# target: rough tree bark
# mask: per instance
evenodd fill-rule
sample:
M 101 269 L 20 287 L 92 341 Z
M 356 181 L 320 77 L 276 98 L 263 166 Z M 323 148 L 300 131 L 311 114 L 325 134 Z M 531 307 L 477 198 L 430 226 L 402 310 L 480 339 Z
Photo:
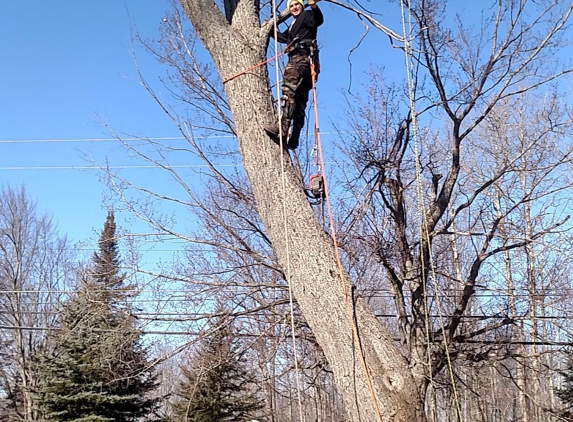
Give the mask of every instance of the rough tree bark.
M 225 84 L 225 91 L 232 113 L 244 167 L 251 184 L 260 215 L 279 261 L 289 277 L 289 281 L 301 309 L 325 354 L 333 371 L 338 388 L 343 397 L 349 418 L 353 421 L 376 421 L 377 417 L 366 379 L 353 338 L 351 323 L 348 318 L 342 278 L 347 292 L 351 292 L 351 282 L 346 274 L 340 275 L 332 242 L 318 223 L 308 202 L 298 178 L 287 156 L 264 134 L 263 125 L 276 120 L 266 67 L 261 67 Z M 224 0 L 224 12 L 211 0 L 181 0 L 182 5 L 199 37 L 210 54 L 222 80 L 265 60 L 270 25 L 259 26 L 259 0 Z M 407 363 L 390 336 L 363 301 L 356 297 L 353 311 L 375 395 L 383 421 L 425 421 L 423 405 Z

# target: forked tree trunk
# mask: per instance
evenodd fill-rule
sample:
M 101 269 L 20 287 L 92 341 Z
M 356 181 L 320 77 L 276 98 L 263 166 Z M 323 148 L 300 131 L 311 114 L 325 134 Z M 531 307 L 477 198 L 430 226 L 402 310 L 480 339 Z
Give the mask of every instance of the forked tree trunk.
M 261 219 L 272 242 L 274 251 L 284 271 L 290 274 L 290 282 L 298 303 L 327 358 L 351 421 L 369 422 L 377 420 L 371 396 L 353 339 L 352 326 L 349 320 L 332 242 L 317 222 L 292 165 L 277 145 L 270 141 L 263 131 L 263 125 L 277 120 L 274 114 L 268 75 L 264 66 L 226 83 L 225 91 L 233 117 L 244 167 L 251 184 Z M 258 0 L 225 0 L 226 15 L 221 12 L 212 0 L 180 0 L 195 30 L 212 57 L 222 79 L 227 78 L 264 60 L 267 46 L 267 30 L 259 28 Z M 406 361 L 387 332 L 362 300 L 356 300 L 355 317 L 370 376 L 383 421 L 424 421 L 423 404 Z M 347 274 L 342 274 L 347 291 L 351 291 Z

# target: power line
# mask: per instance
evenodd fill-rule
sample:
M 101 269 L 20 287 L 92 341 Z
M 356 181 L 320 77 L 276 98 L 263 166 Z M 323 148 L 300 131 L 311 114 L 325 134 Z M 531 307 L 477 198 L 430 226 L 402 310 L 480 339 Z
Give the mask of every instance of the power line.
M 506 298 L 511 297 L 519 299 L 531 299 L 530 295 L 526 294 L 496 293 L 485 293 L 481 294 L 475 294 L 471 297 L 478 299 L 487 298 Z M 27 294 L 31 295 L 36 294 L 67 294 L 74 293 L 74 290 L 52 291 L 54 290 L 38 290 L 36 291 L 0 291 L 0 294 Z M 556 294 L 546 294 L 542 296 L 545 298 L 555 298 L 570 297 L 570 294 L 554 293 Z M 393 299 L 394 297 L 390 293 L 385 295 L 369 295 L 364 297 L 370 298 Z M 146 293 L 177 293 L 177 290 L 173 291 L 168 289 L 159 289 L 157 290 L 150 290 Z M 152 302 L 154 300 L 133 298 L 130 302 L 138 303 L 147 302 Z M 454 294 L 449 295 L 441 295 L 440 298 L 457 298 L 458 296 Z M 50 302 L 34 302 L 39 305 L 48 304 Z M 228 286 L 234 288 L 245 287 L 237 284 L 238 285 Z M 180 291 L 195 295 L 194 291 Z M 184 296 L 178 296 L 174 298 L 181 297 L 180 301 L 185 301 Z M 158 274 L 157 277 L 162 278 L 166 278 Z M 213 288 L 219 288 L 222 286 L 213 286 Z M 286 288 L 286 286 L 282 286 L 281 288 Z M 30 304 L 32 302 L 26 302 Z
M 503 345 L 533 345 L 556 346 L 562 347 L 565 346 L 572 346 L 573 342 L 557 341 L 549 341 L 545 340 L 541 341 L 515 341 L 477 340 L 466 339 L 454 341 L 454 343 L 461 344 Z M 142 335 L 172 335 L 179 336 L 183 335 L 188 336 L 195 336 L 203 334 L 202 332 L 188 331 L 176 331 L 154 330 L 144 330 L 140 331 Z M 36 331 L 60 331 L 60 328 L 52 327 L 40 327 L 18 326 L 8 326 L 0 325 L 0 329 L 11 330 Z M 237 337 L 261 337 L 260 333 L 247 334 L 245 333 L 239 333 Z M 114 332 L 113 330 L 93 329 L 94 332 Z M 270 338 L 284 338 L 284 336 L 270 335 L 266 334 L 265 337 Z M 442 343 L 442 340 L 434 340 L 433 343 Z M 394 338 L 394 342 L 401 342 L 399 338 Z
M 14 166 L 0 167 L 0 170 L 5 171 L 37 170 L 100 170 L 108 169 L 112 170 L 135 169 L 163 169 L 163 166 L 155 165 L 118 165 L 102 167 L 98 166 L 79 166 L 69 165 L 67 166 Z M 184 165 L 170 165 L 167 167 L 174 169 L 205 168 L 210 168 L 212 167 L 206 164 L 188 164 Z M 220 168 L 233 168 L 242 167 L 242 164 L 218 164 L 213 167 Z
M 212 313 L 182 312 L 138 312 L 132 314 L 136 317 L 150 321 L 163 321 L 162 318 L 173 317 L 181 317 L 170 319 L 169 322 L 189 322 L 182 317 L 203 318 L 208 318 L 214 315 Z M 497 319 L 509 319 L 513 321 L 546 320 L 573 320 L 573 314 L 569 315 L 543 316 L 521 316 L 511 317 L 495 314 L 497 315 L 463 315 L 458 317 L 461 319 L 472 319 L 476 320 Z M 60 315 L 55 311 L 20 311 L 16 312 L 10 311 L 0 310 L 0 314 L 5 314 L 10 315 L 14 314 L 23 315 L 47 315 L 51 316 Z M 387 319 L 392 318 L 396 318 L 396 314 L 374 314 L 378 318 Z M 439 314 L 429 314 L 429 318 L 440 318 Z M 239 318 L 248 316 L 250 317 L 253 315 L 230 315 Z M 449 318 L 453 317 L 453 315 L 441 315 L 441 317 Z M 251 314 L 260 312 L 260 310 L 250 312 Z M 405 317 L 412 318 L 411 314 Z
M 62 138 L 44 139 L 29 139 L 25 140 L 7 139 L 0 140 L 0 144 L 20 144 L 43 143 L 82 143 L 105 142 L 115 142 L 152 141 L 175 140 L 185 140 L 186 138 L 182 136 L 166 136 L 162 137 L 134 137 L 120 138 L 121 141 L 116 138 L 72 138 L 66 139 Z M 231 135 L 223 135 L 219 136 L 199 137 L 193 137 L 196 139 L 207 139 L 230 138 L 235 138 Z
M 167 166 L 153 165 L 112 165 L 103 167 L 95 165 L 88 166 L 82 165 L 50 166 L 10 166 L 0 167 L 0 171 L 21 171 L 38 170 L 42 171 L 65 170 L 122 170 L 139 169 L 143 170 L 156 169 L 162 170 L 166 167 L 173 169 L 186 169 L 209 168 L 213 167 L 218 168 L 241 168 L 244 166 L 240 163 L 236 163 L 232 164 L 212 164 L 214 165 L 200 164 L 168 165 Z M 338 162 L 332 161 L 324 163 L 332 166 L 341 164 Z
M 21 144 L 44 143 L 75 143 L 120 142 L 149 141 L 183 140 L 188 138 L 181 136 L 135 137 L 132 136 L 124 138 L 102 137 L 98 138 L 94 137 L 82 138 L 51 138 L 29 139 L 0 139 L 0 144 Z M 199 140 L 220 139 L 233 139 L 237 137 L 233 135 L 215 135 L 211 136 L 194 136 L 191 138 Z M 338 132 L 321 132 L 321 135 L 334 135 L 339 134 Z M 340 132 L 344 134 L 348 132 Z
M 484 290 L 482 293 L 476 293 L 471 297 L 495 297 L 499 296 L 528 297 L 533 296 L 538 297 L 571 296 L 571 293 L 563 293 L 566 292 L 573 292 L 573 287 L 568 287 L 558 288 L 558 292 L 554 293 L 529 293 L 522 289 L 517 288 L 499 289 L 490 288 L 483 286 L 475 286 Z M 156 293 L 160 292 L 181 293 L 190 293 L 195 294 L 197 293 L 189 289 L 177 288 L 160 288 L 154 289 L 150 288 L 144 289 L 133 288 L 131 289 L 122 289 L 117 291 L 129 293 Z M 76 289 L 2 289 L 0 294 L 37 293 L 72 293 Z M 393 297 L 391 289 L 380 288 L 364 290 L 358 289 L 358 293 L 362 296 L 369 297 Z M 265 284 L 254 281 L 249 283 L 236 282 L 225 287 L 249 287 L 265 285 Z M 441 288 L 440 292 L 462 293 L 462 289 L 451 287 L 453 288 Z M 170 280 L 176 283 L 183 283 L 196 284 L 197 282 L 192 279 L 184 280 L 179 279 L 177 280 Z M 107 289 L 93 289 L 92 292 L 107 292 Z M 154 274 L 157 276 L 168 279 L 169 275 Z M 128 270 L 132 268 L 128 266 L 121 269 Z M 449 295 L 441 295 L 444 297 L 456 297 Z M 272 286 L 283 288 L 287 286 L 276 286 Z M 521 290 L 524 293 L 514 293 Z M 208 285 L 210 283 L 204 282 Z

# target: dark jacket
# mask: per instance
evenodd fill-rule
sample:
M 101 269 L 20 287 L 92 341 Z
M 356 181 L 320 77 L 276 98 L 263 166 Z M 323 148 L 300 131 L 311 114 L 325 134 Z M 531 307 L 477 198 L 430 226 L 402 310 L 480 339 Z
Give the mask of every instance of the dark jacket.
M 293 45 L 305 41 L 309 42 L 316 41 L 318 26 L 322 25 L 324 21 L 324 18 L 322 13 L 318 6 L 315 9 L 311 8 L 308 10 L 303 10 L 300 15 L 296 18 L 286 31 L 277 33 L 277 40 L 278 42 L 290 45 L 295 41 Z

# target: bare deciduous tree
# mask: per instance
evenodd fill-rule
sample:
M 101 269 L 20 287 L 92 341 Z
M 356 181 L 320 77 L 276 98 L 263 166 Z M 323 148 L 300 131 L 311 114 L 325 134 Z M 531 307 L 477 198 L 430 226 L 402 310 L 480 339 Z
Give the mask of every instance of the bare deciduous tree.
M 31 355 L 45 344 L 45 334 L 38 329 L 52 326 L 59 297 L 69 281 L 70 262 L 66 239 L 60 236 L 48 216 L 38 214 L 35 205 L 27 195 L 24 189 L 18 190 L 8 187 L 2 189 L 0 203 L 0 325 L 0 342 L 5 344 L 0 383 L 0 395 L 14 399 L 8 406 L 12 410 L 11 416 L 32 420 L 34 413 L 30 391 L 36 382 L 35 375 L 31 370 Z
M 359 109 L 348 157 L 356 167 L 356 178 L 350 186 L 367 204 L 357 216 L 341 217 L 341 248 L 346 269 L 339 265 L 334 244 L 305 197 L 297 170 L 264 133 L 262 127 L 275 119 L 268 73 L 262 66 L 221 86 L 221 81 L 265 60 L 272 23 L 260 24 L 264 6 L 258 0 L 180 0 L 193 28 L 189 35 L 175 17 L 170 23 L 171 32 L 161 40 L 172 52 L 158 57 L 176 70 L 170 82 L 178 86 L 177 96 L 200 114 L 188 123 L 163 105 L 188 140 L 187 148 L 171 148 L 151 142 L 141 149 L 125 144 L 132 152 L 166 170 L 185 192 L 185 198 L 139 189 L 153 201 L 172 202 L 198 211 L 213 234 L 218 230 L 232 242 L 223 244 L 179 233 L 173 223 L 156 217 L 147 203 L 138 204 L 123 196 L 125 204 L 162 234 L 186 240 L 243 254 L 241 265 L 226 269 L 260 282 L 265 271 L 282 273 L 294 292 L 298 306 L 327 358 L 350 420 L 377 420 L 377 404 L 382 420 L 423 421 L 427 389 L 439 375 L 455 386 L 457 380 L 452 361 L 494 359 L 504 347 L 468 347 L 475 339 L 500 339 L 515 317 L 508 312 L 505 318 L 484 318 L 483 323 L 469 322 L 465 317 L 500 309 L 496 303 L 485 304 L 476 293 L 485 284 L 489 290 L 499 282 L 497 258 L 519 250 L 531 259 L 531 245 L 566 227 L 567 217 L 544 218 L 525 232 L 517 230 L 513 219 L 530 213 L 529 203 L 557 198 L 569 186 L 566 181 L 544 193 L 544 182 L 550 186 L 553 175 L 570 162 L 570 148 L 551 142 L 555 135 L 570 134 L 571 117 L 555 100 L 540 111 L 538 125 L 510 152 L 500 148 L 502 141 L 514 136 L 498 124 L 503 111 L 517 106 L 516 97 L 543 88 L 572 70 L 559 65 L 553 54 L 565 44 L 564 35 L 573 7 L 558 1 L 499 2 L 480 23 L 478 32 L 458 21 L 453 29 L 445 24 L 446 5 L 434 0 L 417 0 L 409 11 L 415 25 L 411 41 L 419 73 L 411 92 L 416 110 L 404 108 L 403 88 L 377 91 L 373 109 Z M 214 181 L 245 206 L 239 210 L 228 207 L 219 191 L 207 202 L 169 162 L 170 155 L 190 153 L 206 162 Z M 213 157 L 237 158 L 236 151 L 208 151 L 194 134 L 212 127 L 235 134 L 248 183 L 239 175 L 221 172 L 213 163 Z M 386 279 L 397 324 L 382 325 L 363 299 L 354 295 L 354 283 L 360 288 L 375 274 Z M 200 64 L 194 51 L 200 39 L 216 67 Z M 419 155 L 413 154 L 414 133 L 424 137 L 427 145 Z M 112 179 L 118 193 L 134 186 L 126 180 Z M 556 153 L 540 161 L 533 156 L 541 149 Z M 504 184 L 522 184 L 508 195 Z M 377 264 L 379 269 L 361 267 L 360 261 Z M 229 277 L 221 277 L 220 286 L 229 286 Z M 499 209 L 492 208 L 492 198 L 497 198 Z M 461 418 L 459 401 L 454 410 Z M 348 3 L 331 1 L 350 9 Z M 358 257 L 359 248 L 369 253 Z M 206 260 L 203 268 L 215 267 Z

